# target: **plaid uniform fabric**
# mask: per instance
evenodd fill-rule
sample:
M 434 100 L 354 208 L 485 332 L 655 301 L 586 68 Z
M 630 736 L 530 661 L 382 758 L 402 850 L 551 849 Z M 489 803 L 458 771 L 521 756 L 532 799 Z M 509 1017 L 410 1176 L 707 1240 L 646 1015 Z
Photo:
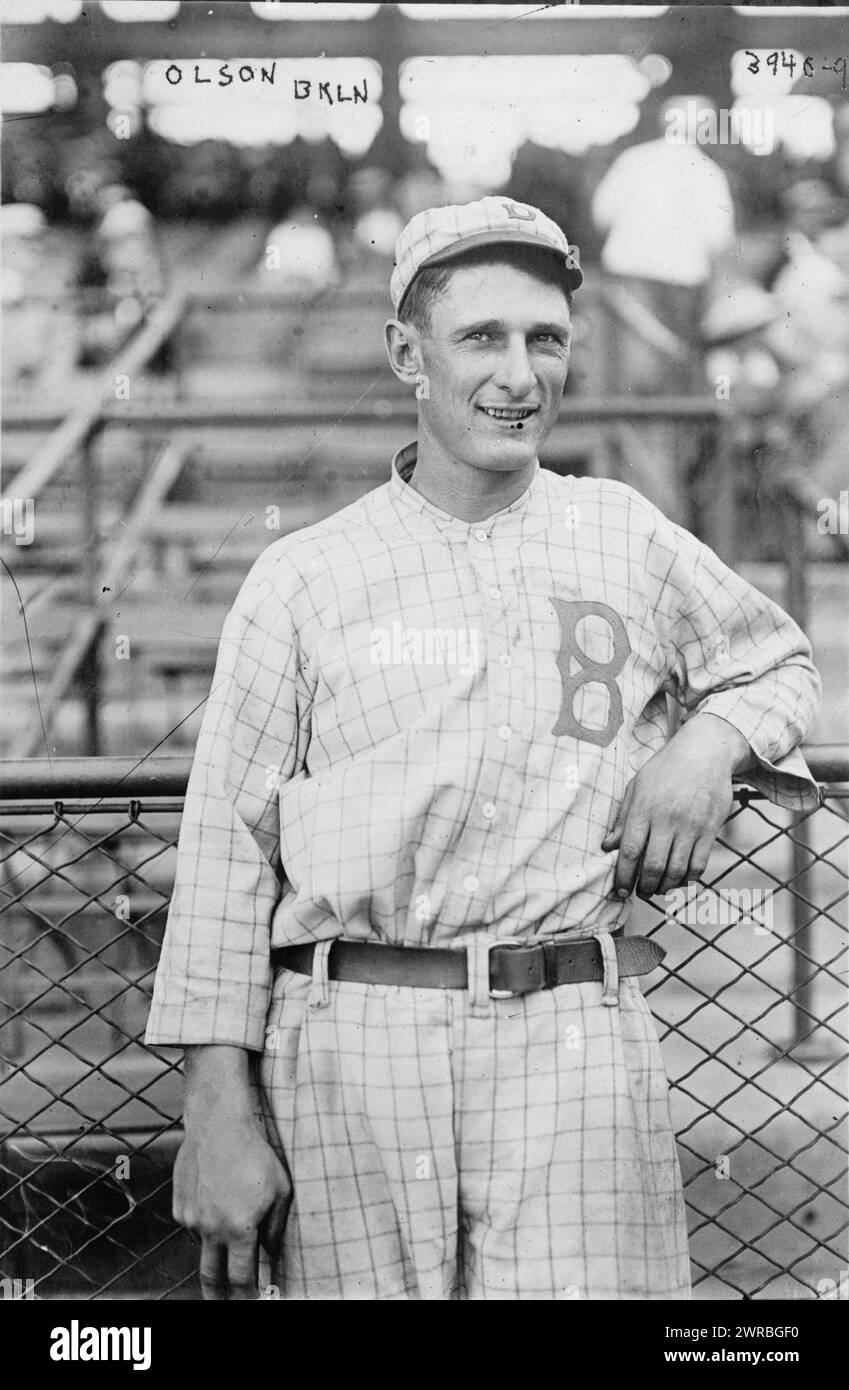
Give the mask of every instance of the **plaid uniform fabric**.
M 582 936 L 623 927 L 629 906 L 610 896 L 616 857 L 600 847 L 630 778 L 669 737 L 667 693 L 689 712 L 708 711 L 728 720 L 747 738 L 760 762 L 751 780 L 776 802 L 800 809 L 817 803 L 817 791 L 796 748 L 817 708 L 818 682 L 807 641 L 791 619 L 631 489 L 610 481 L 558 477 L 538 466 L 531 484 L 513 504 L 480 523 L 466 523 L 427 502 L 407 482 L 416 461 L 414 444 L 396 456 L 390 482 L 321 523 L 272 544 L 256 562 L 227 618 L 188 788 L 171 908 L 147 1033 L 152 1045 L 229 1043 L 261 1052 L 266 1042 L 272 984 L 268 946 L 345 937 L 404 945 L 446 945 L 479 931 L 495 937 Z M 628 1095 L 636 1120 L 625 1166 L 637 1161 L 644 1193 L 655 1145 L 670 1145 L 669 1126 L 613 1058 L 611 1075 L 599 1085 L 608 1146 Z M 518 1115 L 514 1142 L 521 1151 L 524 1109 L 514 1099 L 533 1074 L 528 1063 L 507 1081 L 499 1103 Z M 660 1246 L 645 1246 L 643 1289 L 680 1287 L 676 1252 L 661 1279 L 647 1272 Z M 338 1038 L 346 1056 L 369 1058 L 363 1040 L 372 1030 L 360 1019 Z M 327 1098 L 343 1132 L 350 1121 L 340 1100 L 341 1077 L 327 1073 Z M 579 987 L 567 984 L 536 1009 L 568 1009 Z M 668 1149 L 655 1176 L 657 1193 L 669 1192 Z M 656 1042 L 642 1062 L 659 1087 Z M 311 1057 L 298 1048 L 298 1066 L 312 1088 Z M 657 1242 L 669 1209 L 648 1219 Z M 267 1079 L 271 1095 L 288 1093 L 276 1073 Z M 363 987 L 332 985 L 333 1002 Z M 430 1048 L 430 1026 L 411 1032 Z M 587 1039 L 612 1024 L 583 1025 Z M 490 1041 L 500 1059 L 512 1051 Z M 291 1116 L 276 1117 L 284 1135 Z M 328 1137 L 327 1164 L 337 1141 Z
M 396 243 L 394 268 L 390 280 L 390 296 L 397 312 L 409 286 L 420 268 L 448 252 L 455 253 L 459 248 L 515 240 L 553 252 L 568 271 L 567 280 L 572 288 L 577 288 L 584 279 L 578 263 L 578 248 L 570 245 L 562 229 L 538 208 L 504 197 L 488 196 L 470 203 L 429 208 L 415 215 L 406 225 Z
M 268 1044 L 260 1061 L 257 1108 L 294 1184 L 282 1255 L 275 1268 L 263 1257 L 260 1279 L 267 1295 L 288 1299 L 686 1299 L 689 1295 L 689 1262 L 681 1183 L 669 1114 L 667 1085 L 653 1020 L 635 979 L 621 980 L 619 1008 L 601 1006 L 601 983 L 571 984 L 509 1000 L 496 1000 L 488 1017 L 472 1016 L 465 992 L 330 982 L 327 1008 L 310 1007 L 311 980 L 284 970 L 275 981 Z

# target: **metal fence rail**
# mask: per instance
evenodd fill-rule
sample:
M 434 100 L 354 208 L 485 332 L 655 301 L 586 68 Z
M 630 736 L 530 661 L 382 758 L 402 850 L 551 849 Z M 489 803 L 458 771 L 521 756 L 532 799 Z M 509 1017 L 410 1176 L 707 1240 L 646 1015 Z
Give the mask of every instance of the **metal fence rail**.
M 170 1218 L 171 1166 L 180 1135 L 180 1052 L 146 1047 L 141 1040 L 168 906 L 188 759 L 158 757 L 134 765 L 131 759 L 36 760 L 0 765 L 0 1281 L 15 1297 L 198 1298 L 195 1243 Z M 685 894 L 637 906 L 633 928 L 657 938 L 669 951 L 657 982 L 646 991 L 660 1028 L 689 1212 L 693 1274 L 696 1298 L 814 1298 L 845 1296 L 847 1227 L 845 1063 L 846 932 L 849 759 L 839 749 L 809 749 L 809 762 L 823 789 L 823 805 L 804 816 L 791 817 L 742 787 L 702 884 Z

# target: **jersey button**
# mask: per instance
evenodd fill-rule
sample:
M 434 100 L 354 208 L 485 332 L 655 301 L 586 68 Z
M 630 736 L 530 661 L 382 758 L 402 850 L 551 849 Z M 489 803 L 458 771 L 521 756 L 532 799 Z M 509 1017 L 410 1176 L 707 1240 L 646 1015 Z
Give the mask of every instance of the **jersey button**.
M 494 819 L 496 812 L 496 808 L 494 803 L 490 802 L 485 802 L 482 807 L 482 815 L 488 820 Z
M 511 737 L 512 733 L 511 726 L 503 725 L 498 728 L 498 736 L 501 740 L 507 742 Z
M 476 893 L 480 886 L 478 878 L 472 875 L 469 875 L 463 879 L 463 889 L 470 894 Z
M 506 669 L 512 667 L 512 658 L 507 654 L 505 653 L 500 656 L 499 661 L 501 666 Z
M 480 542 L 485 542 L 489 539 L 488 535 L 486 531 L 482 529 L 477 529 L 474 533 L 475 539 Z
M 501 592 L 499 588 L 495 586 L 489 587 L 489 596 L 493 599 L 498 600 L 501 596 Z

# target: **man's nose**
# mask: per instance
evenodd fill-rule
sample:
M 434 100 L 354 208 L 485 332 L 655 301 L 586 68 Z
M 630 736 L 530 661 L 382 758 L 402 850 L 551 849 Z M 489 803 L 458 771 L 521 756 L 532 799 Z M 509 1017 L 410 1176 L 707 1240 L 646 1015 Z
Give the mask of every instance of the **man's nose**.
M 535 378 L 524 337 L 509 340 L 501 357 L 494 378 L 495 384 L 501 389 L 509 391 L 513 398 L 522 399 L 532 391 L 535 382 Z

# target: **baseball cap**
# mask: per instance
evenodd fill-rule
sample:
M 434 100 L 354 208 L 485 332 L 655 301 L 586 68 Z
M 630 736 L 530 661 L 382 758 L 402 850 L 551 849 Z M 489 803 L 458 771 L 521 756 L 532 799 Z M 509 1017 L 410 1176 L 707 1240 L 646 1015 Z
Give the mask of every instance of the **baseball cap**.
M 487 196 L 469 203 L 430 208 L 414 216 L 403 229 L 395 245 L 395 263 L 390 280 L 390 293 L 396 313 L 414 277 L 424 267 L 452 260 L 477 247 L 504 244 L 528 245 L 551 253 L 563 265 L 565 282 L 572 291 L 583 282 L 578 248 L 570 244 L 562 229 L 539 209 L 503 196 Z

